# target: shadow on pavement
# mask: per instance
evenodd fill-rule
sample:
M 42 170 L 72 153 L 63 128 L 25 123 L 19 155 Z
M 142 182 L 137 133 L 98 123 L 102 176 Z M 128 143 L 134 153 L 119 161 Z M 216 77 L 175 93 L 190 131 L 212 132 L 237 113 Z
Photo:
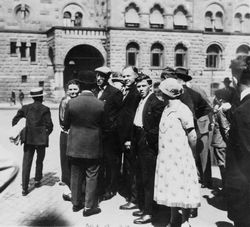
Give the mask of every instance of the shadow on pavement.
M 215 223 L 217 227 L 233 227 L 234 225 L 228 222 L 220 221 L 221 222 L 217 222 Z
M 206 195 L 202 197 L 205 198 L 207 200 L 208 204 L 220 210 L 227 211 L 227 208 L 225 199 L 221 196 L 215 196 L 211 198 L 209 196 Z
M 53 186 L 58 182 L 60 181 L 59 177 L 54 175 L 58 174 L 55 172 L 47 172 L 49 173 L 45 173 L 43 176 L 43 178 L 42 178 L 40 187 L 45 186 Z M 31 178 L 30 181 L 31 186 L 32 184 L 32 188 L 34 188 L 33 186 L 35 182 L 34 178 Z
M 26 226 L 70 226 L 70 224 L 67 220 L 63 219 L 62 215 L 61 215 L 57 213 L 51 212 L 53 213 L 47 213 L 46 215 L 39 217 L 36 218 L 36 219 L 28 221 L 25 221 L 25 223 L 22 223 Z

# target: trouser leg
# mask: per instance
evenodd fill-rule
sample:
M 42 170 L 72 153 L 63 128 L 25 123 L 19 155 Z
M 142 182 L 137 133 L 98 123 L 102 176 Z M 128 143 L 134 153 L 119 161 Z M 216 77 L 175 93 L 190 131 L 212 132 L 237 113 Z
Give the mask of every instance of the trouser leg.
M 30 176 L 30 172 L 32 164 L 34 154 L 35 150 L 35 147 L 32 145 L 24 145 L 23 163 L 22 164 L 22 188 L 25 190 L 29 189 L 28 188 Z
M 73 205 L 78 206 L 82 204 L 84 199 L 83 196 L 83 177 L 84 165 L 83 161 L 73 159 L 71 162 L 71 190 L 72 196 L 71 200 Z
M 35 177 L 35 181 L 40 181 L 42 179 L 43 173 L 43 162 L 45 155 L 45 147 L 43 146 L 37 146 L 36 149 L 37 154 L 36 165 Z
M 86 166 L 85 170 L 86 174 L 86 178 L 85 205 L 86 208 L 94 208 L 98 206 L 98 201 L 97 186 L 98 174 L 100 165 L 99 164 L 99 160 L 92 159 L 94 160 L 85 160 Z

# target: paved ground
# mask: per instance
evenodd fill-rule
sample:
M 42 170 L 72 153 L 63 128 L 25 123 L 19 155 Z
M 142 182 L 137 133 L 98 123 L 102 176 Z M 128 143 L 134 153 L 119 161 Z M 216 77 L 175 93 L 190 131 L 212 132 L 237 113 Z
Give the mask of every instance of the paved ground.
M 44 176 L 41 188 L 34 188 L 33 183 L 34 179 L 31 179 L 31 191 L 25 198 L 21 194 L 21 171 L 15 180 L 0 196 L 0 226 L 86 226 L 90 227 L 105 226 L 103 227 L 116 226 L 123 227 L 134 226 L 131 211 L 122 211 L 117 208 L 126 201 L 121 196 L 117 195 L 113 199 L 101 203 L 99 207 L 103 210 L 100 214 L 85 218 L 83 217 L 81 212 L 73 213 L 71 203 L 62 200 L 62 194 L 65 187 L 58 184 L 60 176 L 59 145 L 59 136 L 60 130 L 58 124 L 58 112 L 55 104 L 47 103 L 55 110 L 52 110 L 52 116 L 55 128 L 50 138 L 50 146 L 46 154 L 44 165 Z M 222 199 L 214 196 L 212 190 L 202 189 L 201 191 L 202 205 L 199 209 L 199 213 L 198 217 L 190 220 L 192 227 L 231 227 L 233 226 L 226 216 L 225 205 Z M 8 129 L 11 124 L 11 120 L 16 112 L 16 107 L 9 108 L 9 104 L 0 104 L 0 124 L 1 128 L 0 135 L 0 145 L 5 148 L 7 154 L 12 156 L 15 161 L 20 165 L 22 160 L 22 147 L 11 144 L 8 140 Z M 156 226 L 166 226 L 169 216 L 168 210 L 164 209 L 160 209 L 153 225 Z M 216 184 L 220 181 L 217 167 L 213 167 L 213 177 Z M 34 162 L 30 178 L 34 177 Z M 150 223 L 144 226 L 152 226 Z

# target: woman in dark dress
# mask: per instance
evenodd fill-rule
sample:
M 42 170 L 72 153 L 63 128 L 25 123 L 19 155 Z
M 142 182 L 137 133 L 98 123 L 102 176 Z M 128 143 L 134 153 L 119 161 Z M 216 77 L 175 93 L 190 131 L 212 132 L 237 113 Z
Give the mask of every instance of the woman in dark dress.
M 67 142 L 67 138 L 68 132 L 64 129 L 63 125 L 65 108 L 66 108 L 66 105 L 71 98 L 73 98 L 77 97 L 80 92 L 80 85 L 78 81 L 76 80 L 70 80 L 67 85 L 66 88 L 66 93 L 65 97 L 63 97 L 60 103 L 59 110 L 59 120 L 61 128 L 60 139 L 60 152 L 61 172 L 61 182 L 66 185 L 67 185 L 67 192 L 63 193 L 63 199 L 67 201 L 71 201 L 70 181 L 70 163 L 68 157 L 66 156 Z

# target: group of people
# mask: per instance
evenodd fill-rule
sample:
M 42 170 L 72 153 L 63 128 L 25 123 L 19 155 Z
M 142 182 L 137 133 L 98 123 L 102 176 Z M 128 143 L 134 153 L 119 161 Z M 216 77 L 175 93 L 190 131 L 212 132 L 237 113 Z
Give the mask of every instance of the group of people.
M 250 180 L 247 174 L 248 169 L 249 149 L 248 141 L 249 121 L 247 116 L 250 104 L 247 100 L 250 92 L 250 71 L 245 70 L 237 85 L 240 89 L 238 93 L 227 86 L 217 92 L 213 107 L 202 90 L 188 82 L 193 79 L 185 68 L 179 68 L 173 69 L 168 67 L 161 73 L 161 81 L 154 84 L 149 76 L 130 66 L 123 69 L 120 77 L 114 77 L 110 68 L 103 66 L 91 71 L 83 71 L 79 72 L 76 79 L 69 81 L 66 87 L 66 96 L 62 98 L 59 109 L 59 117 L 61 129 L 60 140 L 60 151 L 62 175 L 61 180 L 67 187 L 67 191 L 63 195 L 63 199 L 72 202 L 72 209 L 74 213 L 83 209 L 83 216 L 88 216 L 100 213 L 99 202 L 110 199 L 118 192 L 125 197 L 127 202 L 118 208 L 122 210 L 128 210 L 137 209 L 131 214 L 135 217 L 134 224 L 143 224 L 152 222 L 155 208 L 158 204 L 167 206 L 171 208 L 171 216 L 168 227 L 175 226 L 181 212 L 181 227 L 190 226 L 188 218 L 196 216 L 197 209 L 200 205 L 200 187 L 211 187 L 211 174 L 210 145 L 213 126 L 215 124 L 212 143 L 221 173 L 227 201 L 230 206 L 229 215 L 238 227 L 250 226 L 246 213 L 249 206 L 249 199 L 244 200 L 243 195 L 248 198 Z M 20 135 L 24 145 L 24 152 L 22 176 L 23 195 L 28 195 L 29 176 L 34 152 L 37 151 L 35 186 L 40 186 L 45 148 L 48 144 L 48 137 L 53 129 L 49 108 L 42 104 L 44 94 L 41 88 L 30 91 L 34 103 L 21 107 L 11 124 L 15 125 L 22 117 L 26 118 L 26 126 Z M 226 120 L 228 124 L 224 131 L 223 124 Z M 224 84 L 229 83 L 229 79 L 225 79 Z M 236 102 L 239 97 L 244 101 Z
M 10 104 L 12 105 L 16 105 L 16 94 L 14 90 L 12 90 L 11 93 L 10 100 Z M 18 98 L 21 105 L 22 106 L 23 106 L 24 94 L 22 90 L 20 89 L 19 88 Z

